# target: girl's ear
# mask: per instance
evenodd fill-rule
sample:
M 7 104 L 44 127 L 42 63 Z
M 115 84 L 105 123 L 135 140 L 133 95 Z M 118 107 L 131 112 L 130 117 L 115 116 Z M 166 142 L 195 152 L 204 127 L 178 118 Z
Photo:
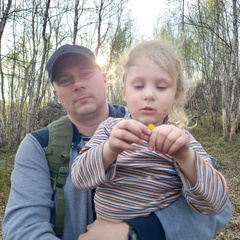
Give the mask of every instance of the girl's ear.
M 178 102 L 182 96 L 184 91 L 185 90 L 181 87 L 180 89 L 180 87 L 176 89 L 175 98 L 175 102 Z
M 174 103 L 178 102 L 179 98 L 179 91 L 176 91 L 175 96 Z
M 126 102 L 126 98 L 124 84 L 122 87 L 123 100 Z

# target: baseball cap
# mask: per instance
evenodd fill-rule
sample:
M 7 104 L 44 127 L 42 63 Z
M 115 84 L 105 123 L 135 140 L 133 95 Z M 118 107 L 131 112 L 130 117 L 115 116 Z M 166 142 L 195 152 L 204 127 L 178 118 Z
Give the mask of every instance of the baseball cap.
M 89 49 L 85 47 L 77 45 L 65 44 L 57 49 L 50 58 L 46 64 L 46 70 L 47 68 L 49 78 L 51 82 L 54 81 L 54 69 L 55 65 L 64 55 L 73 53 L 74 54 L 78 54 L 83 56 L 87 58 L 96 64 L 96 58 L 93 52 Z

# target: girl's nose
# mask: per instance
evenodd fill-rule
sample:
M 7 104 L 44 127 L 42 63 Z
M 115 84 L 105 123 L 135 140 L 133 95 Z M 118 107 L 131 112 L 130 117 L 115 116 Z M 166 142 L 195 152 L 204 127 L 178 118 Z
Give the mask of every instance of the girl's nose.
M 150 101 L 154 100 L 154 92 L 150 89 L 146 89 L 146 91 L 144 95 L 144 100 L 146 100 Z

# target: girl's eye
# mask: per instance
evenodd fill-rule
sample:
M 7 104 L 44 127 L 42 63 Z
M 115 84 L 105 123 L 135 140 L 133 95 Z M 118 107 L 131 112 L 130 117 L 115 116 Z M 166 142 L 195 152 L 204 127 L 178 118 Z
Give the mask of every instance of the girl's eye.
M 134 88 L 137 89 L 141 89 L 145 86 L 141 85 L 134 85 Z
M 166 89 L 168 87 L 164 86 L 157 86 L 157 89 L 162 91 Z

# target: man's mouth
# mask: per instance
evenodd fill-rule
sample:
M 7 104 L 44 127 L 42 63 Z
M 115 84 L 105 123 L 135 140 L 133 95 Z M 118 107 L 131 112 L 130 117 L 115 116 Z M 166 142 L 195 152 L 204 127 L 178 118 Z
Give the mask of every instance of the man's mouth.
M 77 102 L 81 102 L 86 100 L 90 97 L 88 96 L 82 96 L 78 98 L 74 101 Z

